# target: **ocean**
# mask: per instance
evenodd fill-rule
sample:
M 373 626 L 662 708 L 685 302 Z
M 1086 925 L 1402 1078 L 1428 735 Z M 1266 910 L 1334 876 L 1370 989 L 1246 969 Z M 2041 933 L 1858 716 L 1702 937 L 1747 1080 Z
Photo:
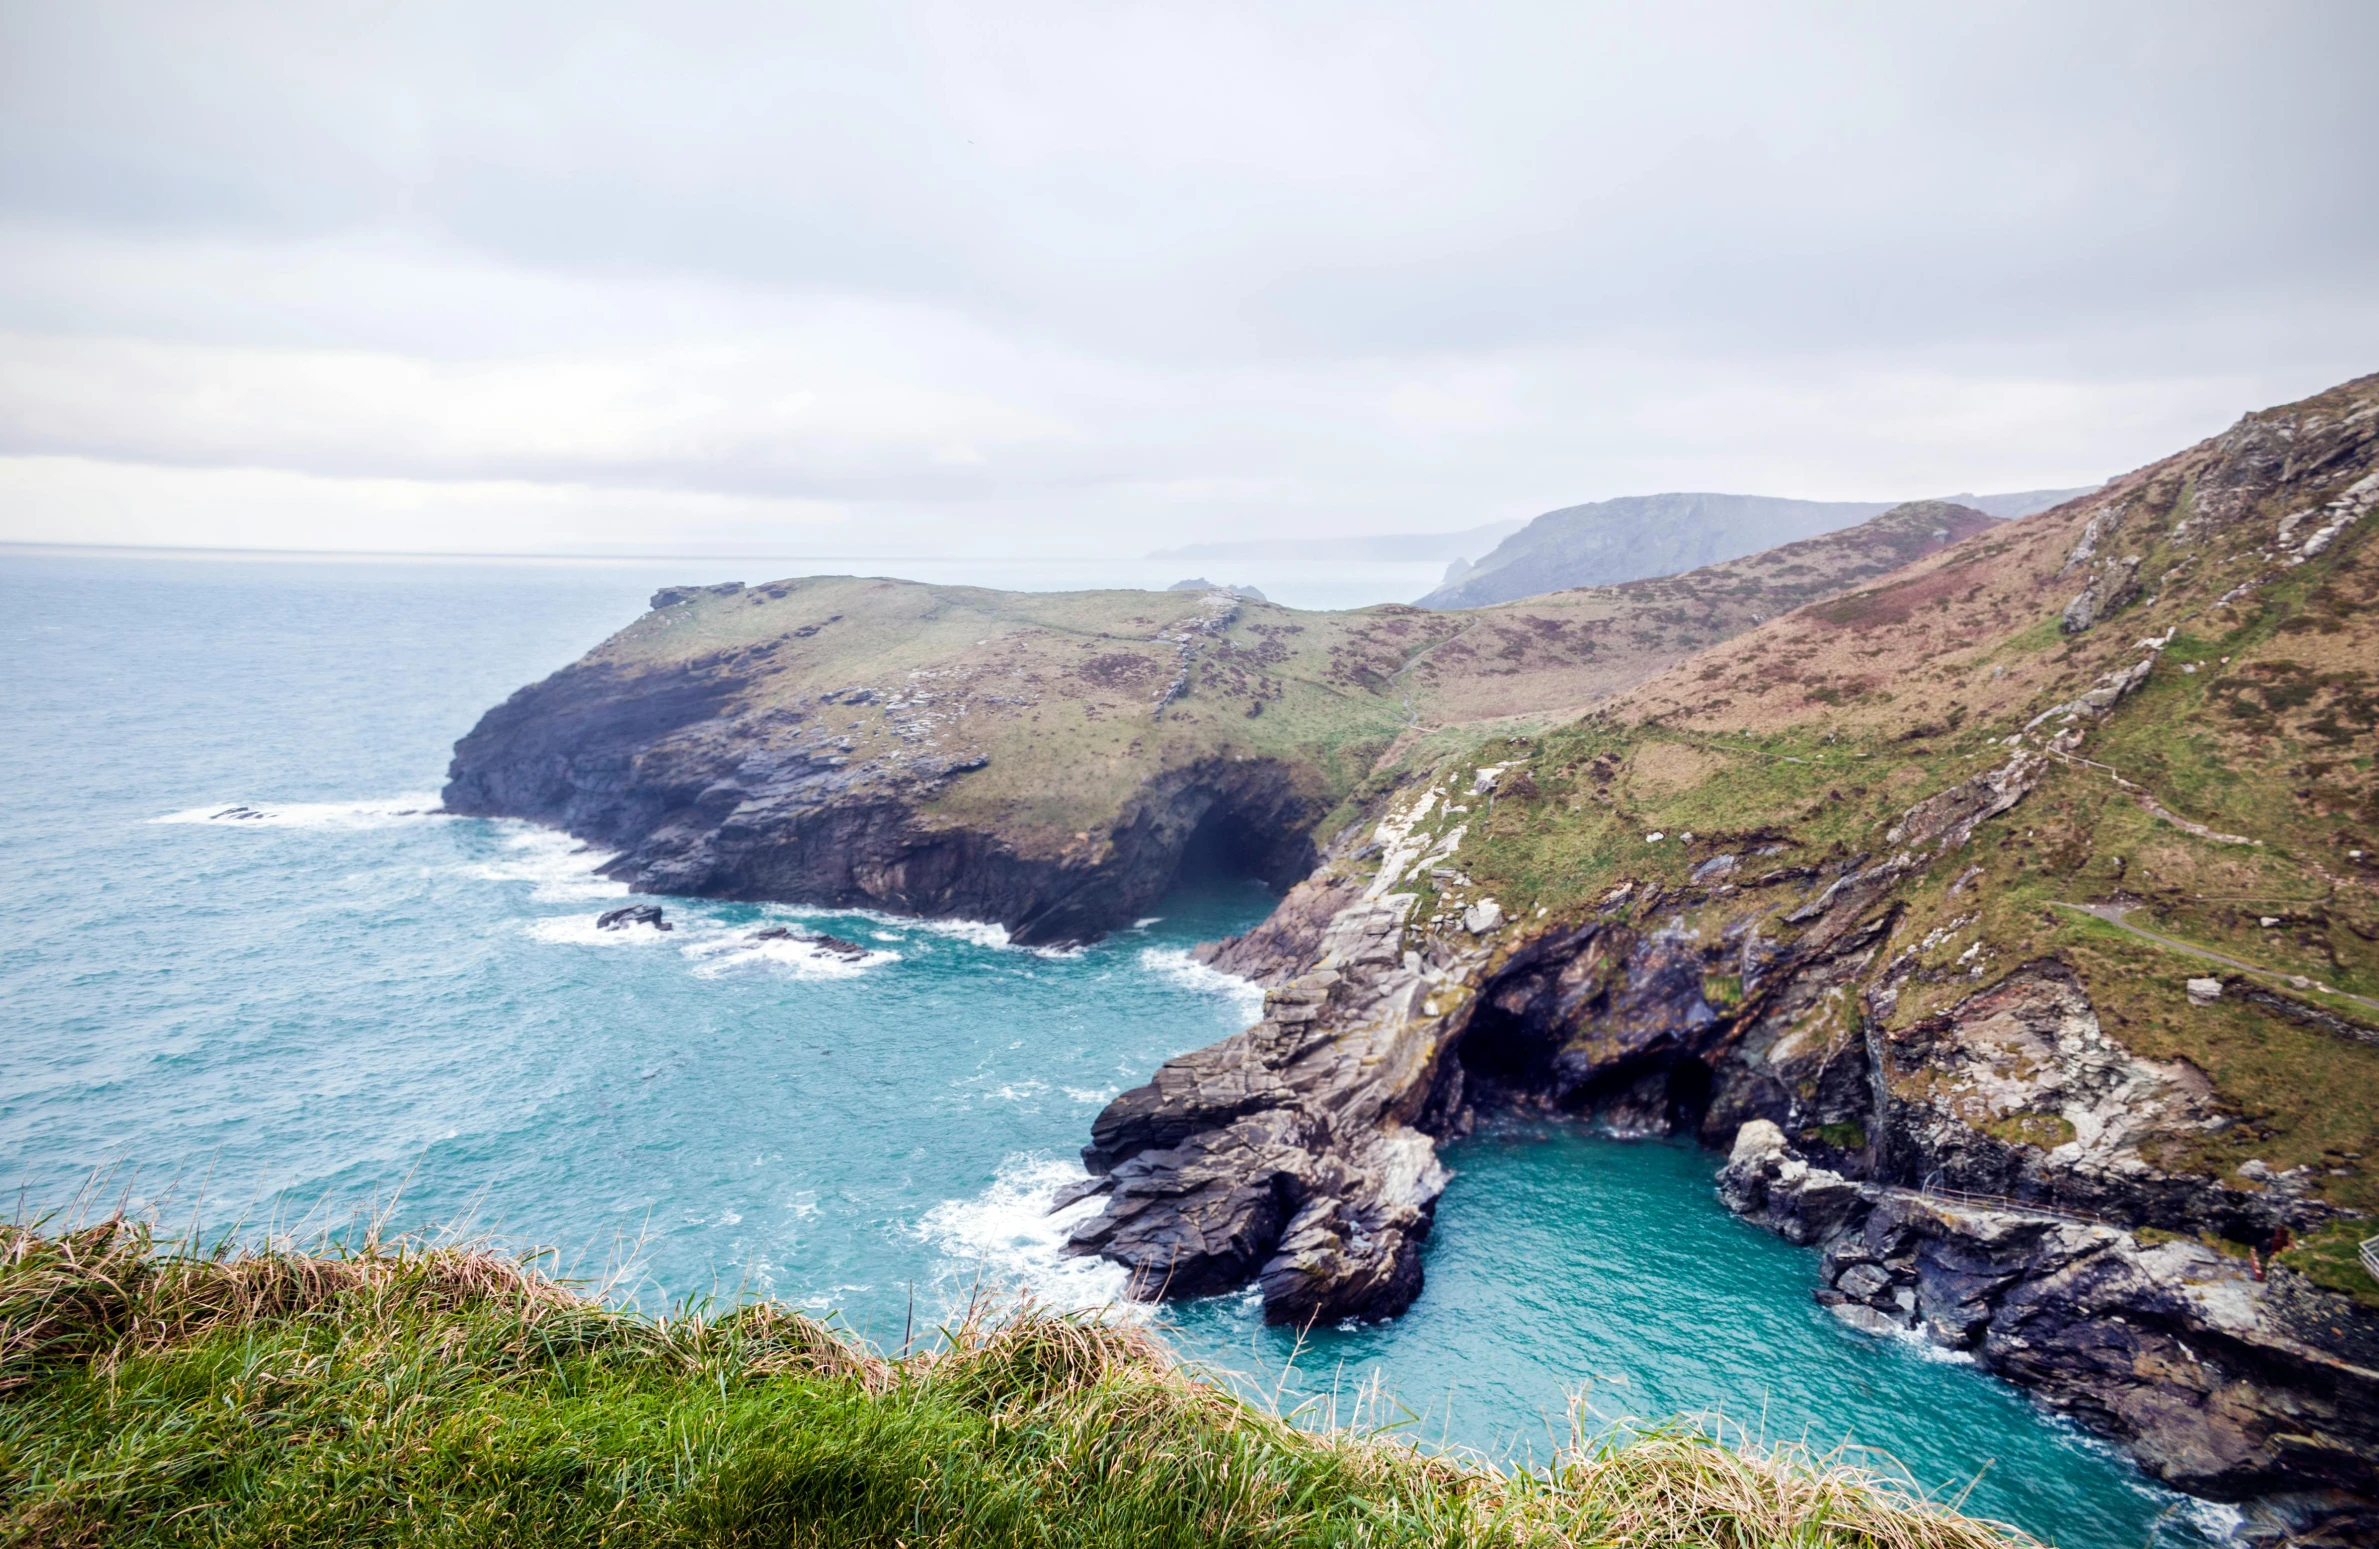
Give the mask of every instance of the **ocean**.
M 1022 950 L 991 925 L 661 898 L 672 930 L 596 931 L 622 890 L 594 875 L 603 854 L 530 825 L 444 817 L 435 807 L 451 745 L 485 709 L 634 618 L 656 584 L 717 579 L 686 564 L 371 563 L 0 555 L 0 868 L 8 917 L 0 975 L 0 1178 L 21 1217 L 132 1202 L 203 1232 L 305 1237 L 336 1228 L 458 1232 L 554 1250 L 548 1264 L 656 1312 L 699 1298 L 780 1297 L 893 1347 L 979 1293 L 1104 1307 L 1121 1287 L 1115 1269 L 1058 1252 L 1071 1217 L 1047 1212 L 1099 1107 L 1168 1058 L 1242 1026 L 1261 997 L 1190 960 L 1189 947 L 1260 920 L 1271 900 L 1256 884 L 1210 881 L 1179 891 L 1132 928 L 1079 952 Z M 1617 1140 L 1556 1122 L 1502 1120 L 1454 1146 L 1421 1301 L 1398 1321 L 1295 1333 L 1264 1328 L 1252 1296 L 1229 1295 L 1152 1314 L 1182 1356 L 1284 1411 L 1401 1426 L 1417 1442 L 1539 1462 L 1576 1433 L 1688 1414 L 1741 1440 L 1835 1450 L 2069 1546 L 2201 1544 L 2224 1514 L 2150 1487 L 2113 1453 L 1960 1359 L 1847 1331 L 1811 1301 L 1816 1256 L 1729 1217 L 1713 1195 L 1717 1156 L 1677 1143 Z M 796 921 L 866 948 L 852 960 L 753 933 Z

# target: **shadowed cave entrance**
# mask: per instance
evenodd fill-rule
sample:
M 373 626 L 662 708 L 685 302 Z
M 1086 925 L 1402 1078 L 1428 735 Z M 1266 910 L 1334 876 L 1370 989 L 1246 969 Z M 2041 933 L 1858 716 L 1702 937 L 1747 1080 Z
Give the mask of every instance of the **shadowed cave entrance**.
M 1544 1026 L 1523 1012 L 1515 1013 L 1489 997 L 1479 1004 L 1457 1050 L 1468 1101 L 1478 1109 L 1549 1112 L 1587 1119 L 1620 1135 L 1699 1135 L 1712 1101 L 1713 1076 L 1709 1067 L 1673 1040 L 1665 1038 L 1601 1064 L 1570 1048 L 1566 1028 Z
M 1167 889 L 1208 889 L 1251 881 L 1259 882 L 1276 894 L 1282 893 L 1309 874 L 1317 860 L 1310 838 L 1295 823 L 1296 814 L 1283 814 L 1268 802 L 1251 811 L 1223 796 L 1210 801 L 1181 846 Z

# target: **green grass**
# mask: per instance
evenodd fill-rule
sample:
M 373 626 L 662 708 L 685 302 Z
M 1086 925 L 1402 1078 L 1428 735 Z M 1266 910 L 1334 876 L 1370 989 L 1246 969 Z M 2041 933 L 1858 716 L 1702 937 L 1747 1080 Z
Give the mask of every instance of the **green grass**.
M 2358 1242 L 2379 1231 L 2369 1219 L 2339 1221 L 2315 1234 L 2302 1238 L 2277 1255 L 2275 1261 L 2292 1267 L 2323 1288 L 2345 1294 L 2366 1307 L 2379 1310 L 2379 1285 L 2358 1260 Z
M 927 1352 L 890 1360 L 774 1303 L 650 1319 L 581 1298 L 518 1262 L 467 1249 L 371 1244 L 346 1255 L 159 1253 L 144 1230 L 119 1220 L 64 1234 L 0 1227 L 0 1542 L 13 1544 L 1060 1545 L 1562 1545 L 1953 1549 L 2029 1543 L 1828 1459 L 1748 1456 L 1681 1428 L 1580 1445 L 1542 1473 L 1506 1473 L 1372 1434 L 1302 1428 L 1183 1373 L 1143 1331 L 1025 1308 L 940 1331 Z
M 2123 896 L 2144 901 L 2139 924 L 2244 960 L 2365 994 L 2379 992 L 2379 959 L 2354 899 L 2332 891 L 2315 914 L 2272 929 L 2258 924 L 2274 898 L 2309 893 L 2306 871 L 2277 844 L 2258 849 L 2202 841 L 2155 819 L 2096 770 L 2052 765 L 2023 803 L 1895 890 L 1901 913 L 1884 956 L 1915 950 L 1930 974 L 1903 987 L 1897 1026 L 1952 1008 L 1980 987 L 1953 962 L 1977 938 L 1990 945 L 1994 979 L 2010 965 L 2054 957 L 2081 976 L 2106 1031 L 2137 1056 L 2201 1073 L 2214 1085 L 2217 1129 L 2188 1128 L 2144 1143 L 2158 1164 L 2227 1178 L 2248 1160 L 2312 1168 L 2315 1194 L 2348 1210 L 2379 1211 L 2379 1177 L 2344 1153 L 2379 1156 L 2379 1049 L 2294 1023 L 2232 998 L 2202 1008 L 2187 1000 L 2185 981 L 2218 969 L 2058 905 Z M 1491 743 L 1461 756 L 1474 763 L 1523 759 L 1541 798 L 1431 824 L 1472 823 L 1459 858 L 1478 886 L 1524 918 L 1540 905 L 1568 919 L 1584 917 L 1621 882 L 1680 889 L 1695 861 L 1721 850 L 1744 856 L 1738 881 L 1772 868 L 1891 853 L 1885 835 L 1903 811 L 1936 791 L 2005 760 L 2001 726 L 1984 722 L 1922 746 L 1813 724 L 1755 735 L 1587 720 L 1516 744 Z M 1668 898 L 1659 908 L 1706 932 L 1720 931 L 1747 907 L 1760 911 L 1765 935 L 1790 935 L 1779 915 L 1802 897 L 1789 891 L 1754 900 Z M 2193 687 L 2160 685 L 2127 710 L 2178 748 Z M 1665 745 L 1710 761 L 1697 782 L 1665 784 L 1640 777 L 1648 751 Z M 2048 1149 L 2070 1137 L 2059 1120 L 2032 1116 L 2000 1123 L 1999 1139 Z M 2274 807 L 2268 772 L 2239 772 Z M 1447 765 L 1449 788 L 1466 788 L 1468 771 L 1460 759 Z M 1954 898 L 1948 887 L 1971 868 L 1976 873 Z M 1713 983 L 1705 993 L 1720 1006 L 1729 987 Z M 2368 1011 L 2332 1003 L 2357 1021 Z M 2284 991 L 2318 1004 L 2315 990 Z

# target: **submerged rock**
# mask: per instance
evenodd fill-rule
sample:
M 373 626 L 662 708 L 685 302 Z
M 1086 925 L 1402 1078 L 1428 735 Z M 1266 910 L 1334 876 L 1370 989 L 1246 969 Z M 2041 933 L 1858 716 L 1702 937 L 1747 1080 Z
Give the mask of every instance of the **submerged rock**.
M 674 927 L 665 919 L 663 909 L 657 905 L 640 904 L 627 906 L 599 914 L 596 923 L 599 930 L 620 930 L 639 925 L 649 926 L 658 931 L 671 931 Z
M 871 950 L 860 944 L 827 934 L 782 926 L 773 926 L 754 932 L 747 938 L 754 941 L 794 941 L 808 945 L 826 955 L 844 959 L 865 958 Z

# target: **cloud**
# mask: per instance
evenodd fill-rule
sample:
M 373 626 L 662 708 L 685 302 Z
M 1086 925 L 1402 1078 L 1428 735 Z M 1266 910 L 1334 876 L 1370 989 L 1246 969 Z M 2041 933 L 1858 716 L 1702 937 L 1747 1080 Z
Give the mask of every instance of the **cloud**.
M 691 545 L 769 511 L 836 512 L 896 546 L 1130 550 L 1209 537 L 1453 528 L 1634 490 L 1695 486 L 1848 497 L 2080 482 L 2164 453 L 2236 416 L 2379 364 L 2379 209 L 2366 163 L 2379 112 L 2358 74 L 2379 45 L 2379 15 L 2363 5 L 1996 7 L 1155 6 L 118 6 L 0 6 L 0 453 L 48 493 L 0 505 L 0 538 L 86 538 L 114 518 L 95 469 L 134 470 L 176 542 L 232 542 L 228 471 L 298 480 L 362 547 L 389 547 L 447 499 L 460 537 L 511 550 L 638 521 Z

